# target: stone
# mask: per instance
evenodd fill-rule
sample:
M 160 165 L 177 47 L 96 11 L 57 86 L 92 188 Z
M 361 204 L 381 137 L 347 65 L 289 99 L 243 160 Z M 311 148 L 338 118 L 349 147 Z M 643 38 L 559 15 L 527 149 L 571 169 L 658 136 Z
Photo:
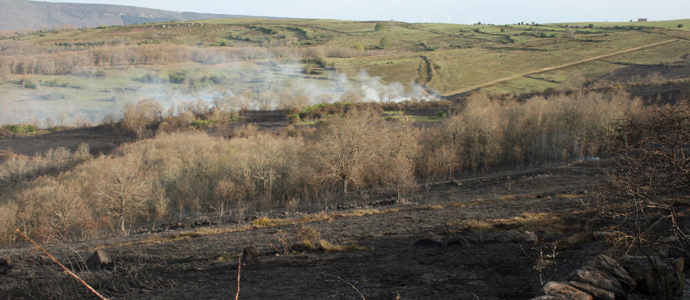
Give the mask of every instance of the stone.
M 107 269 L 112 266 L 112 262 L 108 255 L 102 250 L 100 249 L 95 251 L 93 255 L 86 261 L 86 265 L 89 270 L 94 271 L 98 271 Z
M 261 263 L 259 250 L 253 245 L 250 246 L 246 247 L 245 247 L 243 251 L 242 262 L 243 264 L 248 265 L 260 265 Z
M 690 299 L 690 279 L 686 279 L 685 282 L 682 292 L 682 298 L 680 299 Z
M 459 236 L 451 238 L 446 242 L 446 247 L 459 247 L 468 248 L 470 247 L 470 243 L 466 238 Z
M 532 300 L 560 300 L 562 299 L 555 296 L 547 295 L 543 295 L 535 298 L 532 298 Z
M 7 275 L 7 274 L 11 268 L 12 270 L 13 266 L 11 265 L 11 261 L 9 259 L 1 258 L 0 259 L 0 275 Z
M 683 257 L 675 259 L 661 258 L 654 256 L 625 256 L 620 259 L 621 264 L 636 282 L 638 291 L 644 294 L 651 295 L 663 296 L 681 287 L 685 280 L 685 274 L 683 273 L 684 265 L 684 261 Z
M 601 289 L 612 292 L 617 298 L 626 298 L 627 294 L 623 289 L 621 283 L 616 278 L 596 269 L 589 267 L 583 267 L 574 271 L 568 276 L 568 280 L 588 284 Z
M 591 295 L 595 300 L 615 300 L 615 295 L 611 292 L 591 285 L 579 282 L 574 281 L 570 281 L 568 284 Z
M 551 281 L 544 286 L 544 291 L 547 295 L 554 296 L 560 299 L 579 300 L 593 300 L 592 296 L 578 289 L 567 284 Z
M 526 240 L 525 235 L 516 230 L 508 230 L 508 231 L 497 233 L 492 236 L 488 237 L 485 242 L 489 244 L 496 243 L 524 243 Z
M 529 231 L 525 231 L 523 234 L 525 241 L 525 242 L 529 243 L 536 244 L 539 242 L 539 238 L 536 233 Z
M 438 249 L 442 247 L 444 245 L 440 242 L 432 239 L 424 238 L 426 239 L 421 239 L 417 241 L 413 244 L 414 247 L 418 249 Z
M 597 269 L 607 274 L 612 276 L 618 280 L 626 291 L 631 291 L 635 288 L 636 284 L 635 280 L 631 277 L 628 273 L 617 261 L 610 257 L 605 255 L 599 255 L 590 259 L 582 265 L 585 266 Z

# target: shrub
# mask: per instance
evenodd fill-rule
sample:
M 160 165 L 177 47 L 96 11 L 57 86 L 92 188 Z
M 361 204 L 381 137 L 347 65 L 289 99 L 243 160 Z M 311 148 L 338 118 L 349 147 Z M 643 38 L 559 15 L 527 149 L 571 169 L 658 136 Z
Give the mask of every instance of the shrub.
M 289 115 L 288 119 L 288 123 L 294 125 L 299 124 L 301 120 L 299 114 L 295 114 L 297 113 Z
M 390 39 L 387 37 L 385 37 L 380 40 L 380 47 L 384 49 L 389 47 L 391 42 L 390 43 Z
M 164 80 L 157 75 L 155 74 L 145 74 L 140 80 L 141 82 L 148 83 L 162 83 Z
M 375 26 L 375 31 L 382 31 L 386 30 L 387 27 L 385 23 L 383 22 L 378 22 Z
M 683 28 L 684 25 L 683 24 L 679 24 L 678 23 L 677 28 Z
M 587 27 L 587 28 L 592 29 L 594 28 L 594 24 L 589 24 Z
M 188 78 L 188 74 L 189 75 L 187 71 L 181 71 L 183 72 L 178 72 L 169 74 L 169 80 L 171 83 L 180 84 L 184 83 L 184 81 Z
M 22 79 L 21 85 L 26 89 L 36 89 L 37 87 L 35 83 L 30 80 L 26 79 L 24 79 L 23 81 Z
M 36 131 L 34 126 L 29 124 L 22 124 L 18 125 L 9 125 L 8 128 L 11 133 L 16 134 L 24 134 L 33 133 Z
M 136 104 L 128 103 L 123 107 L 122 111 L 123 117 L 120 124 L 126 129 L 134 133 L 139 137 L 142 137 L 146 131 L 146 127 L 151 123 L 159 120 L 162 116 L 162 107 L 160 103 L 154 99 L 145 99 Z
M 209 76 L 209 80 L 210 80 L 215 84 L 223 84 L 227 82 L 228 80 L 227 76 L 224 75 L 226 74 L 218 73 Z
M 355 44 L 353 48 L 357 51 L 363 51 L 365 50 L 363 45 L 360 43 L 356 43 L 358 44 Z

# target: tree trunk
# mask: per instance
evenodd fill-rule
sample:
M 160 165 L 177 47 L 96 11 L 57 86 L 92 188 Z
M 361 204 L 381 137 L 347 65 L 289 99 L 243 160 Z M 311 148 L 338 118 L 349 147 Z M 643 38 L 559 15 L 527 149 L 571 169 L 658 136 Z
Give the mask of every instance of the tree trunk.
M 344 194 L 348 194 L 348 192 L 347 188 L 348 182 L 350 180 L 346 179 L 343 179 L 343 192 Z
M 126 229 L 125 226 L 125 220 L 124 216 L 120 216 L 120 228 L 123 235 L 127 235 Z

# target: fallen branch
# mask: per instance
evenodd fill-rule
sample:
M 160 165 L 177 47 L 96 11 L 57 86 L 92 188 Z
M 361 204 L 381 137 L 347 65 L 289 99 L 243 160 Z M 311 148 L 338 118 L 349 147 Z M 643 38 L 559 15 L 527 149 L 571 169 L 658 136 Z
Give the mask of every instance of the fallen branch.
M 349 282 L 345 280 L 340 277 L 332 275 L 322 273 L 324 276 L 329 277 L 335 278 L 347 284 L 355 290 L 360 296 L 363 300 L 367 300 L 366 299 L 363 295 L 354 285 Z
M 240 287 L 240 283 L 241 267 L 242 263 L 241 262 L 241 258 L 239 258 L 238 261 L 238 267 L 237 284 L 237 291 L 236 295 L 235 300 L 238 300 L 239 299 Z
M 109 300 L 103 296 L 78 276 L 72 272 L 62 264 L 59 262 L 50 254 L 43 248 L 41 247 L 31 239 L 23 232 L 17 228 L 15 230 L 16 234 L 20 235 L 34 245 L 37 249 L 42 251 L 46 256 L 58 265 L 67 273 L 73 277 L 86 287 L 100 299 L 105 300 Z

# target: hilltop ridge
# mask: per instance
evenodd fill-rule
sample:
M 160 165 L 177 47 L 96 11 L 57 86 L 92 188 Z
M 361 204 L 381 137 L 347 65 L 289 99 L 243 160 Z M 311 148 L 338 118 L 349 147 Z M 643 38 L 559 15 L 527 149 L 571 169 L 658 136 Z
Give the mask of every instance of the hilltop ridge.
M 8 30 L 31 29 L 49 28 L 68 24 L 77 27 L 94 27 L 104 25 L 125 25 L 158 22 L 200 20 L 205 19 L 236 18 L 249 16 L 185 12 L 178 12 L 130 6 L 95 4 L 65 3 L 59 3 L 19 0 L 0 0 L 0 26 L 0 30 Z M 270 19 L 272 17 L 260 17 Z

